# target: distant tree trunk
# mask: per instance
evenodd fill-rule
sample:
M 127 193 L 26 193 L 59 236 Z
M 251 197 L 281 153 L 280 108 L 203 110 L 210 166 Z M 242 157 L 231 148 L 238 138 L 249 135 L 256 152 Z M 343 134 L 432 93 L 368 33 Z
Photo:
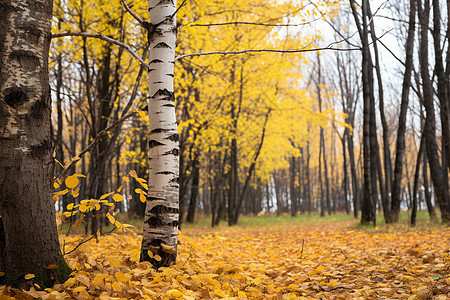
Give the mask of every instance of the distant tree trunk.
M 426 146 L 426 140 L 425 142 L 423 152 L 423 162 L 422 171 L 423 183 L 425 199 L 427 207 L 428 212 L 431 220 L 436 221 L 437 220 L 437 216 L 433 205 L 431 199 L 431 194 L 429 190 L 428 177 L 427 155 Z
M 373 84 L 373 66 L 371 58 L 368 39 L 367 16 L 367 0 L 362 0 L 362 16 L 363 24 L 361 24 L 356 9 L 356 4 L 354 0 L 350 0 L 351 9 L 355 20 L 363 47 L 362 54 L 362 70 L 363 92 L 364 107 L 363 112 L 363 154 L 364 167 L 363 171 L 364 177 L 364 191 L 361 212 L 361 224 L 368 224 L 376 222 L 375 212 L 376 202 L 376 155 L 374 155 L 375 150 L 373 140 L 374 132 L 376 129 L 374 121 L 375 112 L 373 111 L 374 107 Z
M 341 139 L 342 146 L 343 152 L 343 168 L 344 172 L 343 185 L 343 190 L 345 205 L 345 209 L 347 214 L 350 214 L 350 206 L 348 198 L 349 191 L 348 190 L 349 185 L 348 174 L 347 162 L 346 147 L 346 136 L 348 133 L 349 129 L 345 128 L 343 137 Z
M 306 154 L 306 163 L 305 174 L 304 187 L 308 214 L 311 214 L 312 210 L 312 201 L 311 197 L 310 180 L 310 168 L 309 170 L 310 164 L 310 146 L 309 141 L 307 141 Z M 309 129 L 308 127 L 308 131 L 309 133 Z
M 392 180 L 392 164 L 389 143 L 389 130 L 386 119 L 384 109 L 384 95 L 383 86 L 377 41 L 378 39 L 376 35 L 373 17 L 370 7 L 370 2 L 366 2 L 368 16 L 371 20 L 369 23 L 375 61 L 375 69 L 377 78 L 379 101 L 379 110 L 382 127 L 383 137 L 383 146 L 384 168 L 384 176 L 385 180 L 383 180 L 383 175 L 379 150 L 376 158 L 377 160 L 377 170 L 381 196 L 383 207 L 383 212 L 385 217 L 386 223 L 390 223 L 390 206 L 388 196 L 391 190 Z
M 398 222 L 398 220 L 400 209 L 400 196 L 401 184 L 403 176 L 403 164 L 405 153 L 405 143 L 406 119 L 408 107 L 409 93 L 411 85 L 411 72 L 414 65 L 413 62 L 414 38 L 415 30 L 415 23 L 416 5 L 415 0 L 410 0 L 410 12 L 408 34 L 406 45 L 406 51 L 405 70 L 402 87 L 401 101 L 399 121 L 399 125 L 397 135 L 395 166 L 394 177 L 392 189 L 391 214 L 390 222 Z
M 322 177 L 322 150 L 323 152 L 322 144 L 323 134 L 320 134 L 319 156 L 318 177 L 320 192 L 320 216 L 323 217 L 325 216 L 325 197 L 323 184 Z M 322 133 L 323 128 L 320 128 L 320 132 Z
M 323 129 L 321 126 L 320 131 L 320 152 L 323 158 L 319 157 L 319 171 L 320 177 L 319 179 L 321 187 L 321 197 L 324 202 L 324 194 L 322 190 L 323 186 L 322 181 L 321 165 L 320 160 L 322 159 L 324 166 L 324 172 L 326 191 L 326 204 L 328 215 L 331 215 L 330 187 L 328 176 L 328 171 L 326 157 L 326 151 L 324 135 Z M 316 86 L 318 99 L 319 112 L 322 112 L 322 108 L 321 85 L 321 70 L 320 57 L 321 56 L 317 55 L 318 67 L 318 78 L 316 82 Z M 324 212 L 321 207 L 321 216 L 323 216 Z
M 271 194 L 269 186 L 269 180 L 266 184 L 266 201 L 267 209 L 267 213 L 270 213 L 271 209 Z
M 353 139 L 352 135 L 348 134 L 347 133 L 348 147 L 350 164 L 350 168 L 352 181 L 352 188 L 353 192 L 352 199 L 354 212 L 354 217 L 358 219 L 358 213 L 360 208 L 358 198 L 359 200 L 359 181 L 357 175 L 356 169 L 354 152 Z
M 149 13 L 150 17 L 149 36 L 150 51 L 149 56 L 149 103 L 148 107 L 150 123 L 149 148 L 149 188 L 144 222 L 141 252 L 141 261 L 149 261 L 156 268 L 169 266 L 175 263 L 177 255 L 178 228 L 179 220 L 179 139 L 175 114 L 173 81 L 174 71 L 174 62 L 176 35 L 176 0 L 172 1 L 149 0 Z M 169 246 L 170 250 L 163 249 L 162 244 Z M 148 252 L 152 252 L 155 256 L 151 258 Z M 154 259 L 158 254 L 161 259 Z
M 419 150 L 417 155 L 415 173 L 414 177 L 413 194 L 412 206 L 411 219 L 411 225 L 414 226 L 416 225 L 417 207 L 417 192 L 419 183 L 420 163 L 422 158 L 425 139 L 425 137 L 422 133 Z
M 98 125 L 94 129 L 95 135 L 107 128 L 109 116 L 110 116 L 113 106 L 113 101 L 110 87 L 111 65 L 111 50 L 110 45 L 106 45 L 105 51 L 100 70 L 98 88 L 99 115 L 99 119 L 94 123 Z M 106 165 L 107 158 L 106 153 L 110 142 L 107 136 L 103 136 L 97 144 L 95 151 L 91 152 L 91 157 L 93 169 L 91 171 L 90 190 L 92 198 L 99 199 L 104 194 L 108 192 L 107 186 Z M 98 211 L 93 211 L 92 224 L 91 232 L 93 234 L 100 230 L 100 220 L 102 213 L 102 209 Z
M 26 288 L 24 275 L 31 273 L 46 287 L 51 287 L 57 275 L 60 282 L 64 282 L 71 271 L 65 262 L 60 250 L 55 218 L 55 211 L 52 200 L 54 168 L 51 126 L 51 102 L 48 69 L 49 48 L 51 33 L 52 1 L 28 1 L 20 0 L 10 1 L 2 0 L 0 4 L 0 22 L 2 30 L 0 37 L 0 211 L 5 235 L 0 238 L 4 247 L 0 252 L 4 255 L 0 260 L 0 270 L 6 273 L 4 284 Z M 56 270 L 50 270 L 46 267 L 53 264 L 58 266 Z
M 432 83 L 429 76 L 428 51 L 428 38 L 429 12 L 430 4 L 429 0 L 424 0 L 424 6 L 422 9 L 422 1 L 418 0 L 418 6 L 419 18 L 421 27 L 420 34 L 419 60 L 423 84 L 423 102 L 426 112 L 426 116 L 424 132 L 426 136 L 426 150 L 436 197 L 441 211 L 441 218 L 444 223 L 450 222 L 450 209 L 448 189 L 448 183 L 444 180 L 443 170 L 439 161 L 438 149 L 436 139 L 436 122 L 433 101 L 433 90 Z
M 280 216 L 282 212 L 283 207 L 282 206 L 282 199 L 280 181 L 278 177 L 279 176 L 278 172 L 274 172 L 273 177 L 276 200 L 277 208 L 276 214 L 277 212 L 277 216 Z
M 305 174 L 304 169 L 305 171 L 304 153 L 304 149 L 302 146 L 300 149 L 300 153 L 301 155 L 298 161 L 299 161 L 299 166 L 298 170 L 299 175 L 299 179 L 298 184 L 299 182 L 299 191 L 298 196 L 299 202 L 298 202 L 301 214 L 304 214 L 306 210 L 306 202 L 307 204 L 306 197 L 306 193 L 304 184 L 305 178 Z
M 339 81 L 339 86 L 342 97 L 341 101 L 344 112 L 348 116 L 346 120 L 347 123 L 354 128 L 354 120 L 355 110 L 358 98 L 359 91 L 355 88 L 352 88 L 351 82 L 355 79 L 350 79 L 347 71 L 347 67 L 350 68 L 350 75 L 351 73 L 351 57 L 348 57 L 346 63 L 342 62 L 338 53 L 336 53 Z M 353 134 L 350 134 L 350 131 L 347 127 L 344 131 L 343 139 L 347 140 L 350 165 L 352 188 L 352 200 L 354 213 L 354 217 L 358 219 L 358 212 L 359 208 L 358 203 L 358 195 L 359 193 L 358 188 L 359 184 L 357 178 L 353 141 Z M 355 74 L 357 82 L 359 79 Z M 355 83 L 353 86 L 357 86 Z M 345 140 L 343 142 L 345 146 Z M 349 182 L 348 178 L 346 182 Z M 344 151 L 344 156 L 345 154 L 345 148 Z
M 435 70 L 437 79 L 437 92 L 440 105 L 440 115 L 442 131 L 442 156 L 444 180 L 447 184 L 448 189 L 448 172 L 450 172 L 450 114 L 450 84 L 449 80 L 450 70 L 450 50 L 447 50 L 447 70 L 444 70 L 443 59 L 443 55 L 441 47 L 441 25 L 440 2 L 441 1 L 433 0 L 433 29 L 431 30 L 434 43 Z M 449 3 L 447 0 L 447 17 L 450 17 L 450 12 Z M 447 41 L 450 37 L 450 34 L 447 29 L 446 37 Z M 448 25 L 450 21 L 447 19 Z
M 191 189 L 190 198 L 187 217 L 186 220 L 189 223 L 193 223 L 195 220 L 195 213 L 197 205 L 197 201 L 199 188 L 200 170 L 200 164 L 199 160 L 198 155 L 196 155 L 193 161 L 192 185 Z
M 296 184 L 296 161 L 294 156 L 293 155 L 290 159 L 290 165 L 289 170 L 290 176 L 289 174 L 290 182 L 290 190 L 291 210 L 291 216 L 294 217 L 297 215 L 297 205 Z

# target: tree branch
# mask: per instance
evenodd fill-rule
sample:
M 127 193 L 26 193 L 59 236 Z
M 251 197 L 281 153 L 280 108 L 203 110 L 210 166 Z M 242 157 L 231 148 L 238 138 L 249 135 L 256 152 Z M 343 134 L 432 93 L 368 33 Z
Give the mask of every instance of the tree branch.
M 188 0 L 184 0 L 181 4 L 172 15 L 172 18 L 176 15 L 179 10 L 184 6 L 187 1 Z
M 76 32 L 61 32 L 63 33 L 52 34 L 52 38 L 58 38 L 68 36 L 75 36 L 88 37 L 101 39 L 124 48 L 134 57 L 145 67 L 149 70 L 149 67 L 145 62 L 136 52 L 132 50 L 130 46 L 114 39 L 98 33 Z
M 190 24 L 186 26 L 193 27 L 205 27 L 216 26 L 237 25 L 249 25 L 258 26 L 279 27 L 295 27 L 308 25 L 322 18 L 317 18 L 310 21 L 304 23 L 296 24 L 275 24 L 261 23 L 247 22 L 237 21 L 233 22 L 217 23 L 197 24 Z
M 143 28 L 147 29 L 147 28 L 143 19 L 136 15 L 127 4 L 125 0 L 121 0 L 122 3 L 127 11 L 135 20 L 139 22 L 139 23 Z
M 218 55 L 241 54 L 250 53 L 273 52 L 274 53 L 295 53 L 312 52 L 324 50 L 347 51 L 353 51 L 358 50 L 359 52 L 363 48 L 342 48 L 326 47 L 323 48 L 305 49 L 292 49 L 288 50 L 270 49 L 250 49 L 235 51 L 216 51 L 200 53 L 193 53 L 181 55 L 175 58 L 175 61 L 188 57 L 193 56 Z

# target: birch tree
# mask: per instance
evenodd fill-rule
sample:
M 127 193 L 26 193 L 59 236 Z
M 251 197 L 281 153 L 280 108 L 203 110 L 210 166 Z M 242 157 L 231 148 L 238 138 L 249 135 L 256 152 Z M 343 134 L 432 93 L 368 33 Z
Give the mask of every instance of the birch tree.
M 0 22 L 2 30 L 0 37 L 0 213 L 2 218 L 4 231 L 0 237 L 0 268 L 5 274 L 4 284 L 23 287 L 28 282 L 24 276 L 28 273 L 36 274 L 34 281 L 43 286 L 50 286 L 57 276 L 61 283 L 67 279 L 70 271 L 60 251 L 55 214 L 52 198 L 54 161 L 52 157 L 51 118 L 51 100 L 49 86 L 48 64 L 52 11 L 52 0 L 31 1 L 27 0 L 1 0 L 0 5 Z M 57 269 L 48 267 L 52 265 Z
M 141 261 L 150 261 L 154 267 L 169 266 L 175 262 L 178 234 L 179 202 L 178 203 L 179 183 L 179 138 L 175 114 L 173 81 L 176 39 L 176 0 L 149 0 L 149 15 L 150 19 L 149 32 L 149 43 L 150 47 L 149 62 L 149 103 L 148 107 L 150 122 L 149 151 L 149 185 L 147 203 L 144 221 L 142 246 L 141 251 Z

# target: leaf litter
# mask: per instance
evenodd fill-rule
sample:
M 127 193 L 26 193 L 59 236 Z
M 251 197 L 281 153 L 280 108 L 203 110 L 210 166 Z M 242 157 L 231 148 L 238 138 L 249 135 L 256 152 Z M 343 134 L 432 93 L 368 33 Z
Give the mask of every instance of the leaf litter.
M 81 245 L 65 258 L 74 271 L 69 280 L 63 284 L 57 284 L 42 291 L 38 287 L 23 291 L 1 286 L 0 299 L 20 298 L 27 299 L 264 299 L 450 299 L 450 229 L 434 228 L 411 232 L 383 232 L 377 229 L 369 230 L 354 229 L 356 223 L 337 222 L 330 224 L 283 225 L 245 229 L 236 227 L 217 230 L 211 229 L 188 229 L 180 232 L 177 265 L 155 271 L 148 262 L 139 263 L 141 236 L 135 233 L 115 234 L 99 237 Z M 77 246 L 80 237 L 65 237 L 66 246 Z

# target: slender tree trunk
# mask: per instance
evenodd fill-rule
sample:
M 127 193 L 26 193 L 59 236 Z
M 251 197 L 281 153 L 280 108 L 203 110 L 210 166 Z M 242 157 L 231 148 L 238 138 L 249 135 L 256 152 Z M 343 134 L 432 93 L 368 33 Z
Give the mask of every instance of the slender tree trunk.
M 325 197 L 323 185 L 322 176 L 322 153 L 323 149 L 322 146 L 323 138 L 323 134 L 320 134 L 319 156 L 319 165 L 318 176 L 320 192 L 320 216 L 323 217 L 325 216 Z M 323 128 L 320 128 L 320 132 L 322 133 Z
M 436 140 L 436 122 L 433 101 L 433 90 L 432 83 L 429 76 L 428 51 L 428 38 L 427 34 L 429 21 L 429 13 L 430 5 L 429 0 L 424 0 L 424 6 L 422 9 L 422 1 L 418 0 L 418 6 L 419 18 L 421 27 L 420 34 L 419 60 L 423 84 L 423 102 L 426 112 L 426 116 L 424 132 L 427 141 L 426 150 L 436 197 L 441 211 L 441 218 L 444 223 L 450 222 L 450 207 L 448 189 L 448 182 L 445 182 L 443 170 L 439 161 L 438 148 Z
M 197 201 L 199 188 L 200 170 L 200 165 L 199 159 L 197 154 L 193 162 L 192 186 L 191 189 L 190 198 L 187 216 L 186 221 L 189 223 L 193 223 L 195 220 L 195 213 L 197 205 Z
M 435 221 L 437 220 L 437 216 L 433 205 L 431 199 L 431 194 L 429 189 L 428 178 L 428 172 L 426 146 L 426 140 L 425 142 L 423 152 L 423 160 L 422 171 L 423 183 L 425 199 L 427 207 L 428 212 L 430 217 L 430 220 Z
M 141 261 L 150 261 L 155 268 L 172 265 L 176 260 L 177 250 L 179 215 L 179 139 L 175 114 L 173 81 L 176 34 L 176 0 L 172 1 L 149 0 L 149 13 L 150 17 L 149 36 L 150 49 L 149 54 L 149 115 L 150 123 L 149 146 L 149 185 L 143 232 L 143 238 L 141 252 Z M 149 257 L 149 252 L 154 254 L 153 258 Z M 158 254 L 160 259 L 155 259 Z
M 391 214 L 391 222 L 397 222 L 398 220 L 400 209 L 400 193 L 403 170 L 403 165 L 405 153 L 406 116 L 408 107 L 409 93 L 411 85 L 411 73 L 413 66 L 414 35 L 415 33 L 415 23 L 416 5 L 415 0 L 410 0 L 410 12 L 408 34 L 406 45 L 406 50 L 405 71 L 403 80 L 400 111 L 399 124 L 397 135 L 395 167 L 393 184 L 392 189 Z
M 417 155 L 415 173 L 414 177 L 413 194 L 412 206 L 411 219 L 411 225 L 414 226 L 416 225 L 417 207 L 417 192 L 419 183 L 420 163 L 422 159 L 423 153 L 424 144 L 425 140 L 425 137 L 422 133 L 419 150 Z
M 353 193 L 352 197 L 353 207 L 354 211 L 353 211 L 355 219 L 356 218 L 358 218 L 359 206 L 359 182 L 357 176 L 355 161 L 354 149 L 353 142 L 353 136 L 348 133 L 347 132 L 348 148 L 350 164 L 350 168 L 352 181 L 352 187 Z
M 435 64 L 435 69 L 437 80 L 437 92 L 440 105 L 440 115 L 442 131 L 442 158 L 444 173 L 444 179 L 447 184 L 448 189 L 448 172 L 450 172 L 450 116 L 449 118 L 450 110 L 450 86 L 449 79 L 450 69 L 444 70 L 443 57 L 440 38 L 441 38 L 441 26 L 440 1 L 433 0 L 433 30 L 431 30 L 433 37 Z M 448 50 L 447 59 L 447 68 L 450 68 L 450 57 L 448 57 L 450 50 Z M 449 2 L 447 1 L 448 16 L 450 16 Z M 450 35 L 447 28 L 446 38 L 448 39 Z
M 290 176 L 289 174 L 290 182 L 290 190 L 291 210 L 291 216 L 294 217 L 297 215 L 297 204 L 296 189 L 295 185 L 296 181 L 296 161 L 294 156 L 293 155 L 290 159 Z
M 374 111 L 372 111 L 374 107 L 373 92 L 373 66 L 370 54 L 368 39 L 368 33 L 366 17 L 367 15 L 367 5 L 366 0 L 362 1 L 363 20 L 363 24 L 361 25 L 354 0 L 350 0 L 351 9 L 355 20 L 363 47 L 362 54 L 362 70 L 363 92 L 364 107 L 363 112 L 363 162 L 364 190 L 361 211 L 361 224 L 368 224 L 376 222 L 375 214 L 376 196 L 376 178 L 372 178 L 376 175 L 375 161 L 376 157 L 373 152 L 375 152 L 373 147 L 373 132 L 377 128 L 371 128 L 374 124 L 372 116 L 374 117 Z M 373 184 L 375 182 L 375 189 Z
M 310 146 L 309 141 L 307 141 L 306 154 L 306 163 L 305 174 L 304 187 L 308 214 L 311 214 L 312 210 L 312 206 L 310 178 Z M 309 129 L 308 127 L 308 131 L 309 133 Z
M 346 128 L 343 136 L 341 139 L 342 146 L 343 152 L 343 168 L 344 172 L 343 185 L 343 190 L 345 205 L 346 213 L 350 215 L 350 206 L 348 198 L 349 192 L 349 188 L 348 190 L 349 185 L 348 174 L 347 162 L 346 145 L 346 136 L 348 133 L 348 128 Z
M 383 174 L 381 166 L 381 159 L 378 149 L 377 162 L 378 174 L 381 198 L 382 198 L 384 216 L 385 216 L 386 223 L 390 223 L 390 208 L 388 196 L 391 191 L 392 179 L 392 164 L 389 143 L 389 130 L 386 119 L 384 109 L 384 97 L 383 84 L 379 56 L 378 45 L 377 41 L 378 39 L 375 33 L 375 28 L 373 18 L 370 7 L 370 2 L 366 2 L 368 15 L 371 20 L 369 24 L 370 28 L 371 37 L 373 44 L 373 49 L 375 61 L 375 69 L 377 77 L 379 105 L 379 110 L 382 127 L 383 137 L 383 146 L 384 168 L 384 176 L 385 180 L 383 180 Z
M 57 274 L 60 282 L 64 282 L 68 277 L 70 271 L 61 253 L 56 225 L 55 211 L 52 200 L 54 167 L 51 127 L 51 102 L 48 72 L 48 56 L 51 33 L 52 1 L 29 1 L 17 0 L 11 1 L 1 0 L 0 5 L 0 26 L 2 30 L 0 37 L 0 210 L 5 235 L 0 238 L 4 247 L 0 252 L 4 255 L 0 260 L 1 271 L 6 273 L 4 284 L 25 288 L 24 274 L 32 273 L 43 286 L 50 287 Z M 50 270 L 46 267 L 53 264 L 58 265 L 57 270 Z

